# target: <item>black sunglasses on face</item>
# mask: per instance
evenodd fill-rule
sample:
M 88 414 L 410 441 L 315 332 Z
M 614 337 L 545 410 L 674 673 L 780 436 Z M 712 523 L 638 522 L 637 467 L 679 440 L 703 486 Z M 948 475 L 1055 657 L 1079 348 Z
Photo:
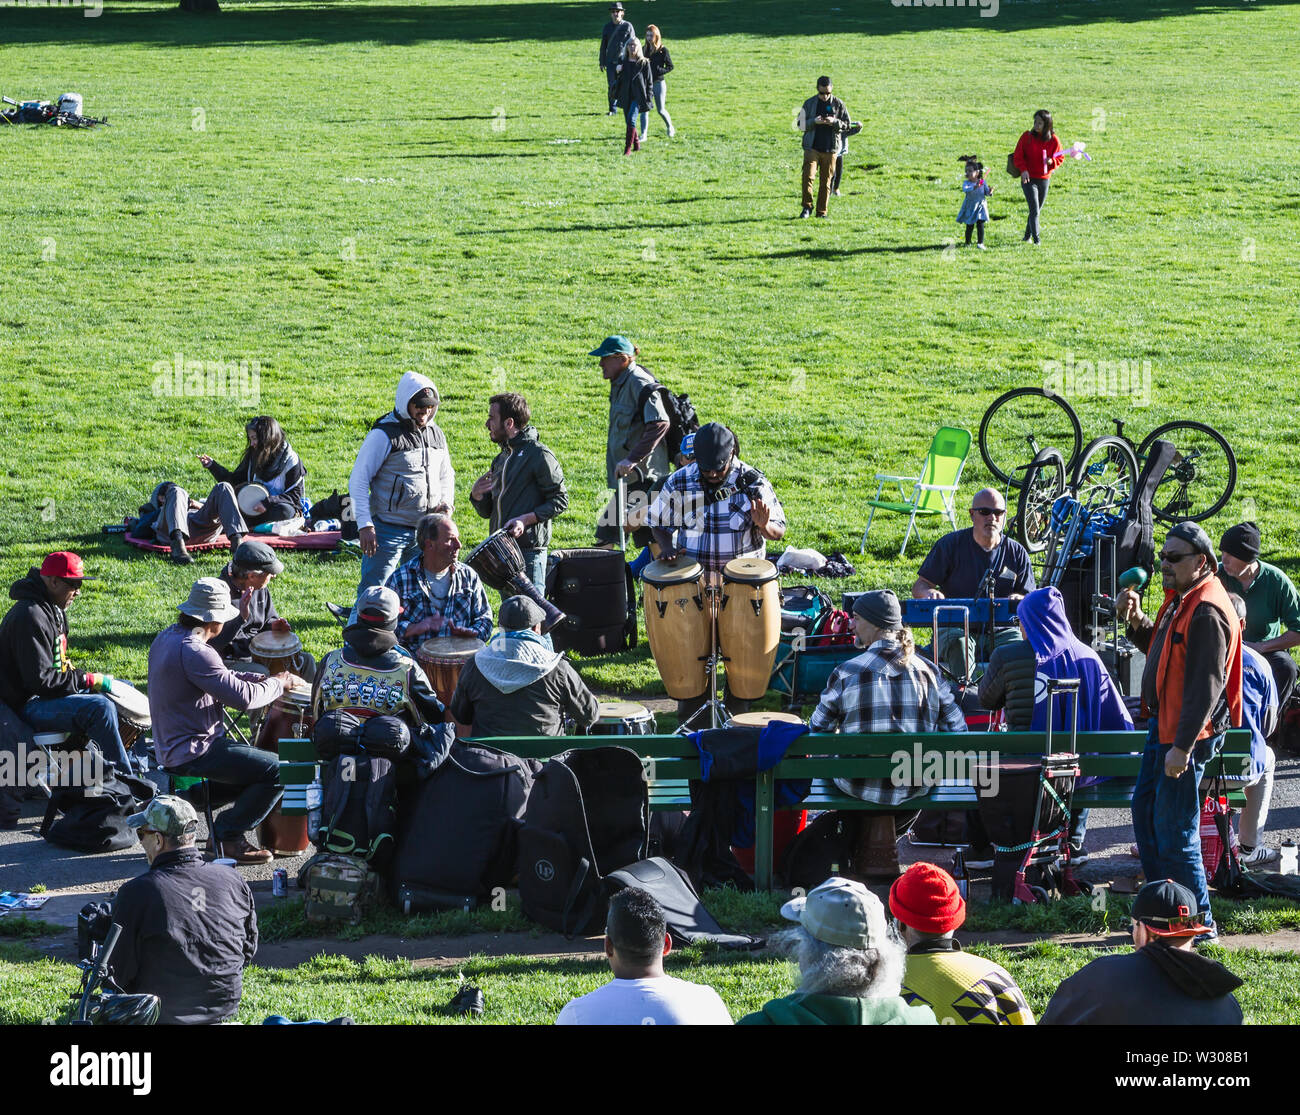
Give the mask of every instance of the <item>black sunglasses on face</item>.
M 974 507 L 970 509 L 972 513 L 977 513 L 986 517 L 991 516 L 1001 517 L 1007 513 L 1005 509 L 981 507 Z
M 1189 557 L 1196 556 L 1196 551 L 1172 554 L 1163 551 L 1157 555 L 1159 561 L 1163 564 L 1167 563 L 1171 564 L 1175 564 Z

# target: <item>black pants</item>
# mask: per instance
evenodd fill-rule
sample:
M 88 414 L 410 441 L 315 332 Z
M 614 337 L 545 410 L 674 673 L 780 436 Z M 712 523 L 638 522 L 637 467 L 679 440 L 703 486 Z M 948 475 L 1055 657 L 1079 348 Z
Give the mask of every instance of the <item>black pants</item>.
M 1278 692 L 1280 715 L 1296 685 L 1297 679 L 1297 664 L 1287 649 L 1265 654 L 1272 671 Z
M 973 224 L 966 224 L 965 242 L 968 246 L 971 242 L 972 234 L 972 230 L 976 229 L 978 233 L 978 243 L 984 244 L 984 231 L 985 221 L 977 221 Z
M 1032 178 L 1027 182 L 1022 182 L 1022 187 L 1028 206 L 1028 216 L 1024 239 L 1038 242 L 1040 237 L 1039 226 L 1039 215 L 1048 193 L 1049 179 L 1045 178 L 1038 179 Z

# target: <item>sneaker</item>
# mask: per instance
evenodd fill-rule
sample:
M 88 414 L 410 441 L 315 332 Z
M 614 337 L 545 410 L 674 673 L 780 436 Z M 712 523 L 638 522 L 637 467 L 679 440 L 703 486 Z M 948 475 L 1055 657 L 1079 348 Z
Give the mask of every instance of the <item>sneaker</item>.
M 326 602 L 325 606 L 332 616 L 343 626 L 347 626 L 350 615 L 350 609 L 330 602 Z
M 832 196 L 838 197 L 842 196 L 841 192 L 838 188 L 831 191 Z
M 799 215 L 800 219 L 805 219 L 810 217 L 812 213 L 811 208 L 806 207 L 801 210 L 801 212 Z
M 1259 845 L 1248 853 L 1243 852 L 1240 860 L 1241 866 L 1248 868 L 1258 867 L 1279 858 L 1279 852 L 1275 849 Z
M 815 215 L 819 219 L 827 219 L 829 214 L 825 213 L 819 213 Z
M 1196 936 L 1193 940 L 1193 947 L 1198 949 L 1208 944 L 1217 942 L 1219 935 L 1216 926 L 1210 922 L 1210 932 Z
M 454 1013 L 461 1014 L 483 1015 L 484 1010 L 484 994 L 479 988 L 465 984 L 447 1005 Z
M 985 251 L 987 246 L 983 243 L 977 243 L 976 246 L 978 250 Z
M 607 116 L 613 116 L 617 113 L 615 109 L 611 108 L 607 113 Z
M 1070 845 L 1070 864 L 1074 867 L 1081 866 L 1087 863 L 1089 859 L 1088 853 L 1080 847 Z
M 676 134 L 676 129 L 671 127 L 668 130 L 667 134 L 669 138 L 674 138 Z

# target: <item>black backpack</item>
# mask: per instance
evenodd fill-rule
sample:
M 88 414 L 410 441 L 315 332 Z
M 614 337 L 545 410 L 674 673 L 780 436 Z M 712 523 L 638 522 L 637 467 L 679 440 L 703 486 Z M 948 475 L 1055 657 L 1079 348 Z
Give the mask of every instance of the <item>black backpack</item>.
M 396 776 L 391 760 L 376 755 L 338 755 L 322 768 L 321 828 L 311 837 L 319 851 L 355 857 L 368 863 L 375 871 L 382 872 L 393 857 L 397 790 Z
M 675 947 L 702 941 L 710 941 L 724 948 L 739 949 L 755 949 L 763 946 L 763 939 L 743 934 L 727 934 L 703 905 L 688 876 L 678 866 L 663 858 L 654 857 L 641 860 L 611 873 L 604 882 L 610 897 L 627 887 L 635 887 L 650 893 L 662 909 Z
M 519 834 L 518 874 L 521 904 L 526 917 L 569 936 L 597 932 L 603 927 L 608 905 L 601 872 L 609 873 L 645 858 L 647 852 L 649 808 L 647 786 L 640 758 L 628 748 L 612 746 L 566 752 L 547 761 L 536 775 Z
M 434 772 L 415 786 L 409 802 L 404 797 L 394 873 L 399 906 L 409 902 L 411 910 L 473 905 L 488 896 L 493 887 L 508 887 L 514 879 L 517 856 L 517 837 L 535 775 L 542 765 L 489 747 L 457 740 Z
M 39 832 L 42 837 L 56 845 L 92 854 L 123 850 L 136 845 L 135 831 L 128 823 L 128 818 L 154 796 L 155 788 L 146 781 L 113 773 L 106 767 L 102 782 L 92 788 L 56 788 L 48 804 Z
M 641 414 L 652 393 L 658 392 L 669 421 L 669 430 L 664 440 L 670 460 L 675 460 L 685 435 L 697 431 L 700 425 L 697 413 L 687 394 L 677 395 L 658 381 L 644 387 L 637 398 L 637 413 Z

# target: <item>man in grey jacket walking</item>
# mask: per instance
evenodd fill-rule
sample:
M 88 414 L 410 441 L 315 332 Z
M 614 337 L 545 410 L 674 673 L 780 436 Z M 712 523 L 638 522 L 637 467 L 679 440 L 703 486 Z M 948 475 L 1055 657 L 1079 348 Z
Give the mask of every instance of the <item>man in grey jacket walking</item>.
M 624 18 L 624 5 L 616 0 L 610 7 L 610 20 L 603 29 L 599 56 L 600 69 L 606 73 L 608 88 L 608 115 L 615 115 L 616 87 L 618 76 L 629 42 L 636 37 L 633 25 Z
M 490 439 L 501 448 L 488 471 L 476 480 L 469 497 L 479 515 L 489 520 L 490 531 L 503 529 L 518 540 L 525 563 L 525 576 L 543 593 L 552 520 L 569 507 L 562 469 L 552 452 L 539 441 L 527 401 L 520 393 L 505 393 L 491 396 L 486 424 Z

